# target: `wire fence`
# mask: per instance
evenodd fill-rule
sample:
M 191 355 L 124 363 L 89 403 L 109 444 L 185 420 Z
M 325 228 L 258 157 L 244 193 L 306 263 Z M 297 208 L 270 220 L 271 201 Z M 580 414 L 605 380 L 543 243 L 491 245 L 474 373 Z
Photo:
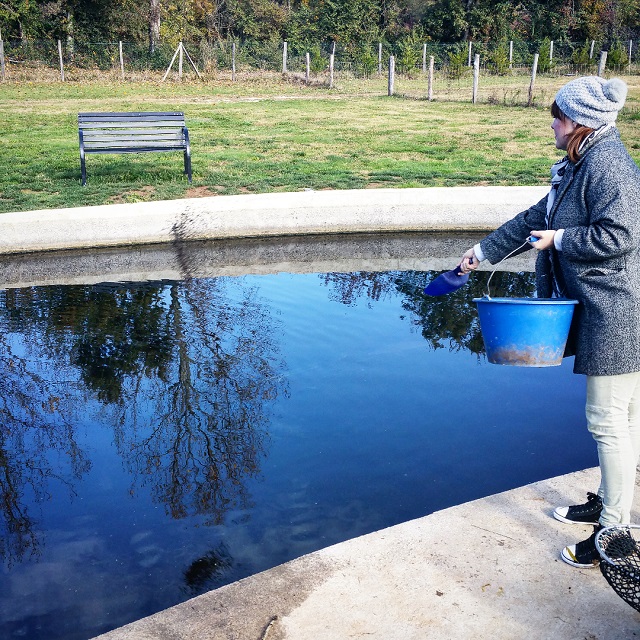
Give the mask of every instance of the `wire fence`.
M 545 85 L 551 96 L 555 79 L 570 75 L 607 74 L 640 76 L 640 56 L 634 42 L 607 44 L 606 67 L 602 68 L 604 43 L 592 42 L 574 43 L 545 41 L 541 43 L 517 41 L 493 43 L 384 43 L 336 47 L 335 43 L 321 43 L 305 49 L 282 43 L 238 42 L 228 41 L 181 43 L 176 47 L 164 44 L 150 52 L 147 46 L 124 42 L 93 43 L 27 40 L 0 42 L 1 80 L 10 82 L 57 81 L 142 81 L 183 80 L 212 81 L 227 80 L 241 82 L 257 77 L 272 78 L 277 74 L 289 81 L 340 88 L 341 83 L 359 83 L 356 90 L 362 94 L 387 93 L 391 59 L 396 80 L 394 92 L 419 98 L 469 100 L 472 77 L 482 76 L 484 83 L 474 100 L 512 104 L 545 103 Z M 531 95 L 531 75 L 534 58 L 540 83 L 535 95 Z

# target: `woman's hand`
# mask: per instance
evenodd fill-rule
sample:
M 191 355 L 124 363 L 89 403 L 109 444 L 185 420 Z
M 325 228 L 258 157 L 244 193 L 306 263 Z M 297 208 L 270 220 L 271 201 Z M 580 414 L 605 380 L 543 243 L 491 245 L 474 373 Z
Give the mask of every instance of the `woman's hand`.
M 554 244 L 555 230 L 535 230 L 530 232 L 530 237 L 539 239 L 534 242 L 529 242 L 534 248 L 539 250 L 543 250 L 551 248 Z
M 479 262 L 476 256 L 473 247 L 463 254 L 463 258 L 460 264 L 460 269 L 463 274 L 467 274 L 474 270 L 479 266 Z

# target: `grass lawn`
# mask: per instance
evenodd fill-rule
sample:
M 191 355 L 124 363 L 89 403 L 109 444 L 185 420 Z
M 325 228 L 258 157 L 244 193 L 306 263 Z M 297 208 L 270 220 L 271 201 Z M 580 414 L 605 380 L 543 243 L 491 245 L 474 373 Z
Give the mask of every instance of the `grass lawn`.
M 528 78 L 483 80 L 477 105 L 470 104 L 469 80 L 434 86 L 435 101 L 427 102 L 425 78 L 396 80 L 397 96 L 387 97 L 385 80 L 339 80 L 332 90 L 320 85 L 308 87 L 275 75 L 269 79 L 241 78 L 236 82 L 97 82 L 3 83 L 0 93 L 0 117 L 4 125 L 0 146 L 0 212 L 228 194 L 302 190 L 471 185 L 528 185 L 547 184 L 550 164 L 560 156 L 553 143 L 548 105 L 566 77 L 538 79 L 536 101 L 540 106 L 529 108 L 521 105 L 528 88 Z M 137 111 L 184 110 L 192 144 L 193 182 L 190 186 L 182 172 L 182 154 L 91 155 L 87 158 L 88 186 L 81 187 L 76 116 L 79 111 Z M 629 110 L 619 120 L 622 137 L 636 160 L 640 163 L 640 77 L 626 78 L 630 85 Z

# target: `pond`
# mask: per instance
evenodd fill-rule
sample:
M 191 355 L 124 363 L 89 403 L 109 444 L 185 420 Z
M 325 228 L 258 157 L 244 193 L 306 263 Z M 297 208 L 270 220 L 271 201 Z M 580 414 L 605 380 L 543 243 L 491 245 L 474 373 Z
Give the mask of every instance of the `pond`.
M 0 292 L 0 553 L 3 562 L 0 589 L 0 638 L 85 639 L 317 549 L 464 502 L 597 464 L 595 448 L 583 425 L 584 378 L 572 374 L 572 360 L 547 369 L 504 367 L 487 364 L 472 297 L 482 295 L 489 273 L 475 273 L 467 286 L 443 298 L 427 298 L 421 291 L 472 239 L 412 235 L 407 237 L 220 243 L 131 251 L 57 255 L 3 262 L 8 287 Z M 532 272 L 497 272 L 491 282 L 493 295 L 530 295 L 536 290 Z M 541 398 L 553 411 L 534 409 Z

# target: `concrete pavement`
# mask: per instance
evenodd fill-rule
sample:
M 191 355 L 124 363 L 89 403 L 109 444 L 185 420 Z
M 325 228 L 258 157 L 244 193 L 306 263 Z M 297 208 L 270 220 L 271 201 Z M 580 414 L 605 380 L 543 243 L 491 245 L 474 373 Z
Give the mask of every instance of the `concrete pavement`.
M 640 615 L 615 594 L 597 569 L 575 569 L 560 561 L 559 552 L 563 546 L 588 537 L 592 527 L 562 524 L 550 516 L 555 505 L 583 502 L 587 491 L 597 489 L 599 471 L 591 469 L 540 482 L 451 508 L 318 551 L 265 572 L 211 592 L 99 637 L 103 640 L 335 640 L 359 638 L 370 640 L 452 640 L 456 639 L 499 640 L 629 640 L 640 636 Z M 636 498 L 634 516 L 640 506 Z

